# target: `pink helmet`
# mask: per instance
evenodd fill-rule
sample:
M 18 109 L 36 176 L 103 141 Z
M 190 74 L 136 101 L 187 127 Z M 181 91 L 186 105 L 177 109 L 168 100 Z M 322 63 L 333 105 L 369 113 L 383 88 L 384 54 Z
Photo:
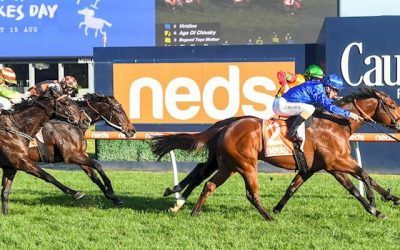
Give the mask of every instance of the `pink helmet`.
M 3 67 L 0 71 L 0 82 L 4 82 L 4 81 L 12 85 L 16 85 L 17 84 L 16 79 L 16 75 L 14 71 L 10 68 L 7 67 Z

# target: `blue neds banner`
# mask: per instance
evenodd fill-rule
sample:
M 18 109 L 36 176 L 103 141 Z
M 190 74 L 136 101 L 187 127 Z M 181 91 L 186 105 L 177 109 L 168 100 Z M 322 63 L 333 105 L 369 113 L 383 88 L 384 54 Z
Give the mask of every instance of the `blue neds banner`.
M 154 1 L 110 0 L 65 0 L 61 1 L 51 0 L 36 1 L 32 0 L 1 0 L 0 5 L 0 57 L 27 57 L 92 56 L 93 47 L 124 46 L 155 46 L 155 10 Z

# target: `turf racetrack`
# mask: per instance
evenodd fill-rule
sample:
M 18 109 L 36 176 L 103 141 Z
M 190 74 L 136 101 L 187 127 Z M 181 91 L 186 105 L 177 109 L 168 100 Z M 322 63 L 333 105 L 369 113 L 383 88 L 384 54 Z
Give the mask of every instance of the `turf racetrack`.
M 190 216 L 191 208 L 198 197 L 200 189 L 196 190 L 185 207 L 176 215 L 169 214 L 166 209 L 175 202 L 173 198 L 162 198 L 163 191 L 172 181 L 172 173 L 154 173 L 127 171 L 108 171 L 117 195 L 125 201 L 124 205 L 117 207 L 104 198 L 95 185 L 81 171 L 49 171 L 58 179 L 73 188 L 85 192 L 87 196 L 76 202 L 51 185 L 24 173 L 17 173 L 11 192 L 9 205 L 10 215 L 1 217 L 0 248 L 80 249 L 149 248 L 181 248 L 188 249 L 203 248 L 270 249 L 331 248 L 356 249 L 360 248 L 379 249 L 398 248 L 400 217 L 400 208 L 390 203 L 383 203 L 377 196 L 378 208 L 389 217 L 385 220 L 377 219 L 365 212 L 361 205 L 328 174 L 318 174 L 309 180 L 293 197 L 279 216 L 274 214 L 275 222 L 266 222 L 245 198 L 244 183 L 238 174 L 234 175 L 208 199 L 199 218 Z M 263 203 L 270 212 L 278 201 L 293 177 L 293 174 L 260 174 L 260 192 Z M 400 176 L 374 175 L 375 179 L 385 187 L 392 187 L 393 194 L 399 194 Z

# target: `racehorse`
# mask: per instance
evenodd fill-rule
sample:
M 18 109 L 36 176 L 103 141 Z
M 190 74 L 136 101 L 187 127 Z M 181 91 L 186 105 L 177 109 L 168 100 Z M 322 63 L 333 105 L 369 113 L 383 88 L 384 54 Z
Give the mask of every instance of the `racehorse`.
M 68 123 L 56 120 L 51 120 L 42 128 L 42 135 L 45 146 L 44 153 L 40 152 L 39 147 L 31 147 L 29 150 L 29 155 L 32 160 L 40 162 L 43 157 L 49 162 L 62 162 L 78 164 L 90 178 L 97 185 L 107 198 L 113 201 L 116 206 L 124 202 L 116 197 L 110 180 L 106 175 L 101 165 L 97 160 L 89 158 L 86 152 L 86 142 L 84 138 L 85 131 Z M 86 94 L 81 101 L 80 99 L 77 103 L 91 119 L 91 125 L 101 120 L 105 121 L 116 129 L 125 134 L 126 137 L 133 137 L 136 131 L 119 102 L 113 97 L 109 97 L 99 94 Z M 99 179 L 94 169 L 99 173 L 103 181 Z
M 84 128 L 88 127 L 88 120 L 86 116 L 75 103 L 66 95 L 62 95 L 56 91 L 50 88 L 46 93 L 31 101 L 25 101 L 15 107 L 15 111 L 9 114 L 2 114 L 0 117 L 0 161 L 3 165 L 2 191 L 1 195 L 2 199 L 2 212 L 7 215 L 8 207 L 8 196 L 10 191 L 11 185 L 17 171 L 23 171 L 27 173 L 51 183 L 67 194 L 71 195 L 75 199 L 79 199 L 85 195 L 69 188 L 59 182 L 52 176 L 42 169 L 33 161 L 29 157 L 28 144 L 33 135 L 37 133 L 44 124 L 54 117 L 68 121 L 70 123 L 76 124 Z
M 192 215 L 198 215 L 206 199 L 235 172 L 239 172 L 244 179 L 247 198 L 266 220 L 272 220 L 272 216 L 262 206 L 258 192 L 257 161 L 262 160 L 276 166 L 290 170 L 296 170 L 295 157 L 287 156 L 266 157 L 264 148 L 262 126 L 264 120 L 253 117 L 238 117 L 218 122 L 202 133 L 192 134 L 183 133 L 154 138 L 153 152 L 160 157 L 174 149 L 179 149 L 193 151 L 205 146 L 209 149 L 209 160 L 204 164 L 200 164 L 195 168 L 193 176 L 189 177 L 184 185 L 189 184 L 190 189 L 188 193 L 216 170 L 215 174 L 205 185 L 197 203 L 192 211 Z M 304 147 L 308 168 L 307 173 L 297 174 L 288 188 L 285 195 L 274 209 L 278 213 L 298 188 L 316 172 L 323 169 L 335 177 L 338 182 L 345 188 L 362 204 L 366 211 L 379 218 L 385 217 L 380 211 L 376 210 L 375 198 L 372 189 L 372 184 L 383 195 L 389 199 L 394 199 L 395 203 L 400 204 L 398 198 L 391 195 L 370 178 L 351 156 L 349 136 L 362 126 L 362 121 L 351 121 L 325 113 L 319 113 L 314 116 L 310 127 L 306 128 L 306 139 Z M 338 105 L 347 110 L 357 113 L 365 119 L 376 122 L 400 131 L 400 109 L 397 103 L 383 92 L 371 89 L 365 89 L 341 99 Z M 350 174 L 366 183 L 367 201 L 364 199 L 346 174 Z M 167 189 L 166 195 L 173 192 L 182 188 L 176 185 L 172 191 Z M 197 175 L 202 180 L 197 179 Z

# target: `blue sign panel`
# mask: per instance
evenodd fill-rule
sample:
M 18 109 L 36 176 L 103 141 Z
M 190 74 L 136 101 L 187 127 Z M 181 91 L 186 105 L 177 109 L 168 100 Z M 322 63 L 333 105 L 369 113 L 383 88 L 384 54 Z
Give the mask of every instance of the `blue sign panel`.
M 45 0 L 41 1 L 27 0 L 1 0 L 0 5 L 0 57 L 6 58 L 19 57 L 77 57 L 92 56 L 93 47 L 132 46 L 155 46 L 155 1 L 109 0 Z
M 328 73 L 338 73 L 342 75 L 348 87 L 358 88 L 361 87 L 372 87 L 382 90 L 391 95 L 395 99 L 400 100 L 400 42 L 400 31 L 394 28 L 400 26 L 400 16 L 384 16 L 380 17 L 363 17 L 341 18 L 326 18 L 324 26 L 323 33 L 320 37 L 325 39 L 320 43 L 325 43 L 325 56 L 326 68 Z

